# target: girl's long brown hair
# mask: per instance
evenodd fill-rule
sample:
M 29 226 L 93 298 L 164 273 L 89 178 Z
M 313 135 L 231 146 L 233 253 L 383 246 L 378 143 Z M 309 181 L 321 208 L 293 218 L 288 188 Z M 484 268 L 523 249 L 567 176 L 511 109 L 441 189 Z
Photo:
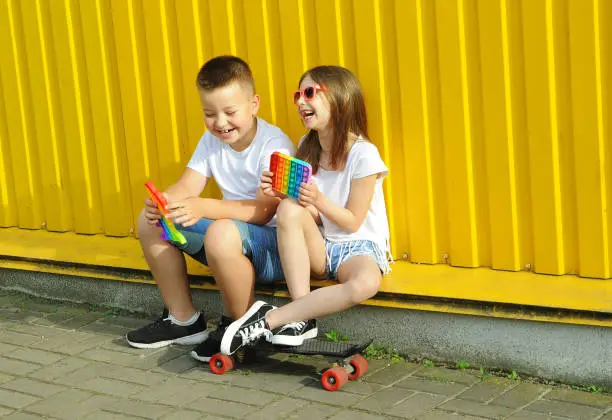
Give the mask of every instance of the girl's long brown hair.
M 367 119 L 365 103 L 359 82 L 355 76 L 347 69 L 339 66 L 318 66 L 307 71 L 301 78 L 299 83 L 300 85 L 305 77 L 310 76 L 314 82 L 327 88 L 317 93 L 325 95 L 330 104 L 330 116 L 334 140 L 332 146 L 330 163 L 334 170 L 343 169 L 346 163 L 348 151 L 349 134 L 353 134 L 367 139 Z M 321 148 L 317 131 L 311 129 L 297 151 L 297 157 L 310 163 L 314 174 L 318 173 Z

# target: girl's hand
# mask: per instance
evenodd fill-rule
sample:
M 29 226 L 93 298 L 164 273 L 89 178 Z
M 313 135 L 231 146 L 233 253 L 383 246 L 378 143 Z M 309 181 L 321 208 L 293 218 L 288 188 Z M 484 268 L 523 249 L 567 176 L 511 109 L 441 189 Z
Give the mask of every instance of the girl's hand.
M 301 205 L 305 207 L 311 205 L 318 209 L 319 203 L 323 195 L 319 190 L 316 184 L 312 181 L 309 183 L 302 183 L 299 189 L 298 201 Z
M 144 200 L 145 208 L 144 210 L 145 214 L 145 218 L 148 224 L 154 226 L 158 225 L 159 221 L 161 218 L 161 213 L 157 207 L 156 203 L 148 197 Z M 164 197 L 168 200 L 168 196 L 163 192 Z
M 272 181 L 273 173 L 269 171 L 263 171 L 260 182 L 261 187 L 264 194 L 271 197 L 281 198 L 285 197 L 283 195 L 272 189 Z
M 166 217 L 171 219 L 174 223 L 178 223 L 185 227 L 191 226 L 198 222 L 201 218 L 198 206 L 199 204 L 199 197 L 189 197 L 182 200 L 174 202 L 169 202 L 167 206 L 169 213 Z

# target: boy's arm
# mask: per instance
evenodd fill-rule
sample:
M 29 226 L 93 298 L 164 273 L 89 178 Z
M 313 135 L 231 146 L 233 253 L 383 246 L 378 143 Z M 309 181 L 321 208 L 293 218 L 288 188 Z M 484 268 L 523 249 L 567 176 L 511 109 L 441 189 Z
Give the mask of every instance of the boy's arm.
M 165 192 L 171 201 L 179 201 L 189 197 L 197 197 L 201 194 L 208 182 L 209 178 L 194 170 L 187 167 L 179 178 L 176 183 L 167 188 Z
M 266 196 L 259 187 L 256 199 L 252 200 L 222 200 L 207 198 L 202 198 L 199 204 L 201 217 L 209 218 L 213 220 L 226 218 L 233 219 L 260 225 L 265 225 L 275 215 L 280 199 L 273 197 Z
M 206 184 L 204 183 L 196 193 L 185 186 L 192 185 L 189 181 L 181 182 L 182 178 L 173 187 L 172 191 L 179 198 L 171 197 L 168 208 L 171 212 L 170 217 L 186 226 L 190 226 L 202 217 L 213 220 L 224 219 L 234 219 L 254 224 L 263 225 L 270 221 L 275 214 L 280 199 L 265 195 L 261 187 L 257 189 L 256 199 L 243 200 L 221 200 L 210 198 L 200 198 L 199 195 Z M 280 136 L 269 141 L 266 145 L 266 149 L 259 158 L 259 173 L 269 166 L 270 156 L 275 150 L 279 150 L 283 153 L 293 155 L 295 149 L 288 138 Z M 188 175 L 186 170 L 184 176 Z
M 255 224 L 262 225 L 266 224 L 274 215 L 280 199 L 266 196 L 260 187 L 258 191 L 256 199 L 244 200 L 222 200 L 210 198 L 188 197 L 181 200 L 169 200 L 167 207 L 170 212 L 168 216 L 177 223 L 181 223 L 183 226 L 187 227 L 192 225 L 202 218 L 214 220 L 223 219 L 233 219 Z

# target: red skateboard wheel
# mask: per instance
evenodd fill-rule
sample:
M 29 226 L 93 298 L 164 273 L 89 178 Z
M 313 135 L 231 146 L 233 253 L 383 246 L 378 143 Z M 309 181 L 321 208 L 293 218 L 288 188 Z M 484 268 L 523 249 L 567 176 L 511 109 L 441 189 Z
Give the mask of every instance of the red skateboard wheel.
M 324 372 L 321 378 L 321 382 L 324 388 L 329 391 L 335 391 L 339 389 L 343 385 L 348 382 L 348 374 L 344 368 L 338 367 L 328 369 Z
M 234 362 L 232 357 L 230 356 L 218 353 L 212 356 L 209 362 L 209 365 L 212 372 L 218 375 L 223 375 L 226 371 L 231 370 L 234 366 Z
M 367 373 L 368 369 L 368 362 L 361 354 L 357 354 L 351 358 L 349 363 L 353 367 L 354 371 L 348 375 L 348 380 L 355 380 Z

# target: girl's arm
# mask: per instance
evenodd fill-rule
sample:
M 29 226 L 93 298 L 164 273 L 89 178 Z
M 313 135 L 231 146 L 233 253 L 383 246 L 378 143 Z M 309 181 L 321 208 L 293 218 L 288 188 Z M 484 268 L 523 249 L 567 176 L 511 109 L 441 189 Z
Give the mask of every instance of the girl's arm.
M 351 180 L 349 197 L 346 207 L 342 207 L 333 203 L 324 196 L 318 189 L 314 183 L 308 184 L 303 184 L 300 190 L 300 203 L 304 205 L 312 204 L 320 213 L 324 215 L 333 223 L 344 230 L 351 233 L 356 232 L 362 224 L 369 210 L 375 187 L 378 174 L 374 174 L 364 177 Z

